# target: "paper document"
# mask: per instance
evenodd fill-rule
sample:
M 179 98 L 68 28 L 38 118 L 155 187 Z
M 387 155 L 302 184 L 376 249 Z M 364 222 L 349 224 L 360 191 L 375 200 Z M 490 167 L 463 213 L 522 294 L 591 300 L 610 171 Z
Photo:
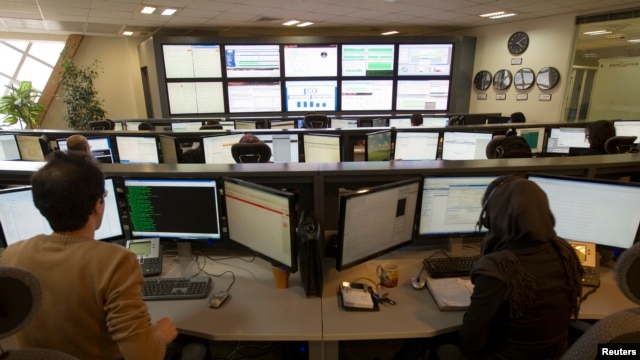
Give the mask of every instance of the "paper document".
M 465 310 L 470 304 L 470 297 L 473 291 L 473 285 L 468 278 L 453 277 L 451 278 L 439 278 L 435 279 L 427 276 L 426 280 L 427 286 L 440 309 L 441 310 Z

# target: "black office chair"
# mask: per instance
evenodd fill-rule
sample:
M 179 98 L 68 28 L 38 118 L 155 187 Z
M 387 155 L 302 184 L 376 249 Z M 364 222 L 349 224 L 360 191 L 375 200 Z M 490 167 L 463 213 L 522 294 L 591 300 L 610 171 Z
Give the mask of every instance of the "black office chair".
M 573 343 L 567 352 L 563 355 L 562 360 L 589 360 L 598 358 L 598 344 L 629 343 L 640 343 L 640 307 L 634 307 L 613 313 L 598 321 Z M 621 291 L 627 298 L 635 303 L 640 305 L 640 242 L 623 252 L 615 263 L 615 276 L 617 284 Z
M 203 130 L 222 130 L 223 128 L 224 127 L 220 124 L 210 124 L 206 125 L 203 125 L 198 129 Z
M 613 136 L 605 141 L 604 148 L 605 146 L 605 151 L 609 154 L 616 154 L 633 152 L 634 148 L 634 142 L 637 138 L 637 136 Z
M 321 114 L 307 114 L 306 116 L 305 114 L 304 122 L 305 128 L 328 128 L 329 126 L 329 119 L 327 115 Z
M 272 154 L 270 147 L 264 143 L 237 143 L 232 145 L 231 150 L 232 155 L 236 163 L 265 163 L 269 162 Z
M 496 135 L 490 140 L 485 149 L 485 152 L 488 159 L 505 158 L 530 158 L 534 156 L 529 145 L 523 137 L 517 136 Z
M 42 288 L 40 282 L 34 274 L 28 270 L 17 267 L 0 265 L 0 311 L 0 339 L 5 339 L 17 333 L 26 327 L 40 307 L 42 299 Z M 26 348 L 5 350 L 0 347 L 0 359 L 15 360 L 78 360 L 77 358 L 55 350 L 42 348 Z
M 97 121 L 92 121 L 88 122 L 88 126 L 90 130 L 113 130 L 113 129 L 115 125 L 112 121 L 108 120 L 95 120 Z

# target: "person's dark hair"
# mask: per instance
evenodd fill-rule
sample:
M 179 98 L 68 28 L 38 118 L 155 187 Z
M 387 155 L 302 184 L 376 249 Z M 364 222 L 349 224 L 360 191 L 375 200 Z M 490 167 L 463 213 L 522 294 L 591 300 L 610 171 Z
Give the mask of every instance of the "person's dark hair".
M 248 133 L 244 135 L 243 135 L 241 139 L 240 138 L 239 143 L 262 143 L 263 141 L 253 134 L 249 133 Z
M 46 164 L 31 176 L 31 181 L 34 204 L 48 221 L 52 229 L 57 232 L 73 231 L 82 228 L 87 222 L 94 208 L 95 202 L 104 196 L 104 175 L 91 158 L 85 153 L 73 151 L 69 152 L 55 151 L 48 156 Z
M 152 124 L 148 122 L 143 122 L 138 125 L 138 130 L 154 130 L 154 128 Z
M 521 112 L 515 112 L 510 115 L 510 123 L 524 123 L 526 122 L 526 118 L 524 114 Z
M 411 115 L 411 125 L 414 126 L 419 126 L 423 124 L 423 117 L 421 113 L 415 113 Z
M 599 120 L 589 124 L 585 129 L 585 134 L 587 137 L 591 148 L 598 148 L 603 147 L 606 140 L 616 135 L 615 128 L 613 122 L 606 120 Z

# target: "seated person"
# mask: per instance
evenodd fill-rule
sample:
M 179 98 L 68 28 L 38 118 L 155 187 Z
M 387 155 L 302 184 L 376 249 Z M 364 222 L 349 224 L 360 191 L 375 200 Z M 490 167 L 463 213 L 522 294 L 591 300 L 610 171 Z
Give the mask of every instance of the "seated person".
M 579 154 L 580 156 L 587 155 L 601 155 L 608 154 L 605 149 L 604 145 L 606 140 L 616 135 L 615 128 L 613 122 L 606 120 L 599 120 L 589 124 L 585 129 L 585 135 L 589 143 L 589 148 L 583 151 Z
M 244 134 L 242 137 L 239 141 L 239 143 L 262 143 L 263 141 L 253 134 L 249 133 Z
M 411 126 L 418 127 L 423 126 L 423 117 L 421 113 L 415 113 L 411 115 L 410 120 L 411 122 Z
M 168 344 L 176 338 L 177 330 L 169 318 L 163 318 L 153 324 L 147 307 L 142 298 L 143 273 L 135 254 L 124 247 L 117 244 L 94 240 L 95 231 L 101 225 L 105 208 L 104 174 L 86 154 L 75 151 L 66 152 L 56 151 L 50 155 L 46 164 L 32 175 L 31 181 L 34 203 L 49 223 L 54 232 L 50 235 L 41 234 L 6 247 L 0 259 L 1 264 L 25 268 L 35 274 L 42 284 L 43 294 L 41 307 L 24 330 L 14 336 L 19 347 L 45 348 L 57 350 L 82 359 L 164 359 Z
M 148 122 L 143 122 L 138 125 L 138 130 L 154 130 L 154 128 L 152 124 Z
M 526 119 L 525 115 L 521 112 L 515 112 L 510 115 L 510 117 L 508 123 L 526 123 Z M 512 128 L 507 131 L 507 136 L 512 136 L 517 134 L 516 128 Z
M 66 142 L 68 151 L 78 151 L 83 152 L 88 155 L 91 155 L 90 145 L 86 137 L 80 134 L 76 134 L 68 137 Z
M 474 264 L 471 274 L 471 279 L 475 286 L 471 298 L 470 306 L 465 313 L 460 331 L 460 346 L 444 345 L 436 350 L 439 359 L 559 359 L 568 347 L 568 328 L 572 317 L 578 316 L 582 286 L 581 281 L 583 270 L 576 254 L 566 240 L 558 238 L 554 229 L 555 223 L 546 194 L 533 182 L 517 176 L 502 176 L 493 181 L 488 187 L 483 197 L 483 209 L 478 224 L 487 228 L 488 232 L 482 242 L 480 259 Z

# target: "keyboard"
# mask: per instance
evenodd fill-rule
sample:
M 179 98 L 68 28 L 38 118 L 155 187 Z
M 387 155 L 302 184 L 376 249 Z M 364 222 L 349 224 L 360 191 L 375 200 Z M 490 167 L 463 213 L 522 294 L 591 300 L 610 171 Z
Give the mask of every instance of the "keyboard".
M 479 259 L 479 254 L 478 256 L 456 257 L 433 258 L 425 259 L 423 260 L 424 268 L 432 278 L 454 277 L 469 276 L 472 267 L 475 261 Z
M 207 297 L 211 286 L 211 278 L 207 276 L 196 276 L 198 277 L 178 278 L 145 278 L 143 285 L 143 300 L 169 300 L 192 299 L 199 299 Z

